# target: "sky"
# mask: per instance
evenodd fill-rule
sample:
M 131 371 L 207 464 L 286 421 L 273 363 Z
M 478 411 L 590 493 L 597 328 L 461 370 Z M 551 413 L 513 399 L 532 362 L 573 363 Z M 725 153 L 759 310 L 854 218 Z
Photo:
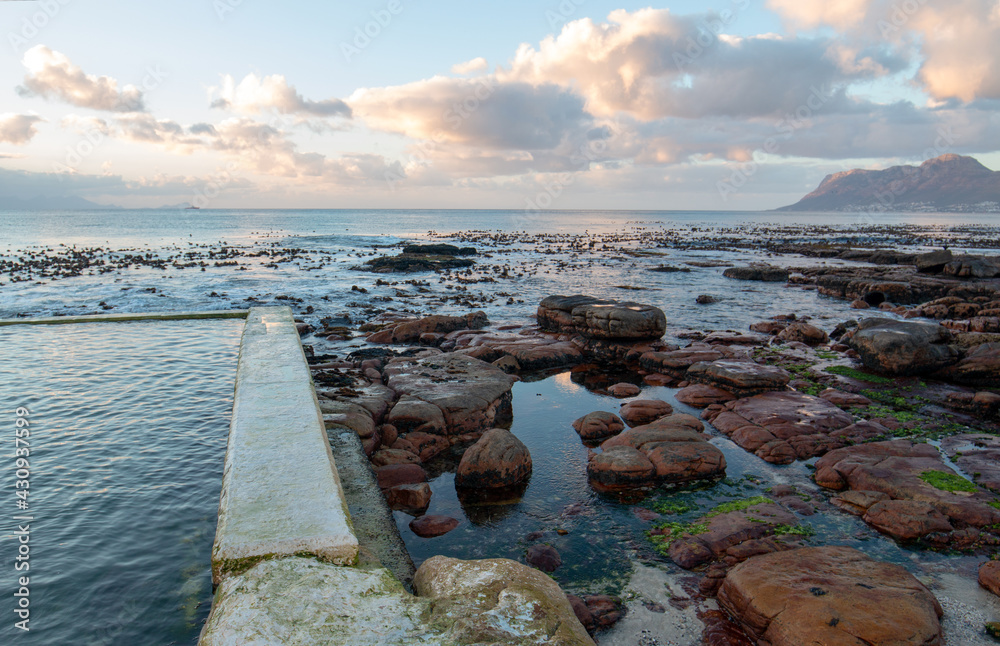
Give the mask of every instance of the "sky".
M 119 0 L 0 0 L 0 199 L 57 195 L 134 208 L 190 203 L 204 208 L 419 208 L 752 210 L 776 208 L 796 201 L 832 172 L 920 163 L 945 152 L 972 155 L 991 168 L 1000 169 L 1000 0 L 723 0 L 646 3 L 592 0 L 425 1 L 181 0 L 154 3 Z

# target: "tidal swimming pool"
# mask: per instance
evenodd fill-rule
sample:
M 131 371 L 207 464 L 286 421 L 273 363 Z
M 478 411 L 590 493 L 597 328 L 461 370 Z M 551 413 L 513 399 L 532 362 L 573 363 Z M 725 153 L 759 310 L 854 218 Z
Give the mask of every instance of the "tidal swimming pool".
M 3 461 L 0 532 L 4 535 L 0 572 L 4 643 L 113 645 L 194 644 L 211 607 L 211 559 L 230 416 L 242 320 L 213 320 L 0 327 L 0 451 Z M 29 425 L 29 489 L 23 498 L 15 494 L 15 457 L 18 407 Z M 30 632 L 14 628 L 19 576 L 30 576 Z M 26 522 L 30 524 L 30 571 L 15 571 L 20 529 Z M 32 521 L 15 521 L 13 516 L 30 517 Z

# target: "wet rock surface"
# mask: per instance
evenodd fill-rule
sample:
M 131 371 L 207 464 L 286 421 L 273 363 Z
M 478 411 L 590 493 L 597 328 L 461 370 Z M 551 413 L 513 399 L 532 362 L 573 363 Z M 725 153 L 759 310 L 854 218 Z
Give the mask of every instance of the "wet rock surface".
M 484 434 L 476 443 L 465 451 L 456 471 L 455 481 L 456 487 L 479 489 L 493 489 L 513 487 L 527 480 L 531 476 L 532 462 L 528 448 L 511 433 L 504 429 L 492 429 Z
M 537 319 L 542 329 L 558 332 L 575 332 L 592 339 L 657 339 L 663 336 L 666 329 L 666 319 L 662 311 L 652 306 L 637 303 L 608 301 L 579 295 L 575 296 L 554 296 L 544 299 L 538 308 Z
M 848 340 L 848 344 L 857 352 L 867 367 L 891 375 L 909 375 L 930 373 L 958 362 L 961 354 L 950 345 L 951 335 L 947 329 L 939 325 L 874 318 L 860 321 L 857 330 Z

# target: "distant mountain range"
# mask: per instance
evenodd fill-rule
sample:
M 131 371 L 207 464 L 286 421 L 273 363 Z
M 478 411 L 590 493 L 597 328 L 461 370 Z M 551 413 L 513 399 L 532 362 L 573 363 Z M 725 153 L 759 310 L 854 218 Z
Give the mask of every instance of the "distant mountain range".
M 0 210 L 25 210 L 30 211 L 53 210 L 73 210 L 114 209 L 120 207 L 98 204 L 77 196 L 64 195 L 62 196 L 38 196 L 28 199 L 24 199 L 7 196 L 0 196 Z
M 858 169 L 827 175 L 818 188 L 795 204 L 777 209 L 779 211 L 836 211 L 849 212 L 872 211 L 906 212 L 913 211 L 942 212 L 1000 212 L 1000 171 L 992 171 L 973 158 L 954 154 L 946 154 L 925 162 L 918 166 L 897 166 L 882 170 L 868 170 Z

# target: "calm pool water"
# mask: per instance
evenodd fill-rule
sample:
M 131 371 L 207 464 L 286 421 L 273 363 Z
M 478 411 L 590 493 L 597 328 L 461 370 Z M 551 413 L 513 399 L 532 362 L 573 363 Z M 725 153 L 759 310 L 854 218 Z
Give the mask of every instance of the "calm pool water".
M 0 328 L 0 453 L 3 459 L 0 531 L 4 537 L 0 553 L 0 588 L 2 592 L 0 640 L 4 644 L 114 645 L 194 644 L 211 605 L 211 558 L 242 320 L 108 323 Z M 14 492 L 15 408 L 30 409 L 30 477 L 29 510 L 18 511 Z M 16 575 L 30 574 L 30 633 L 15 629 L 13 606 Z M 30 515 L 30 573 L 15 573 L 17 514 Z

